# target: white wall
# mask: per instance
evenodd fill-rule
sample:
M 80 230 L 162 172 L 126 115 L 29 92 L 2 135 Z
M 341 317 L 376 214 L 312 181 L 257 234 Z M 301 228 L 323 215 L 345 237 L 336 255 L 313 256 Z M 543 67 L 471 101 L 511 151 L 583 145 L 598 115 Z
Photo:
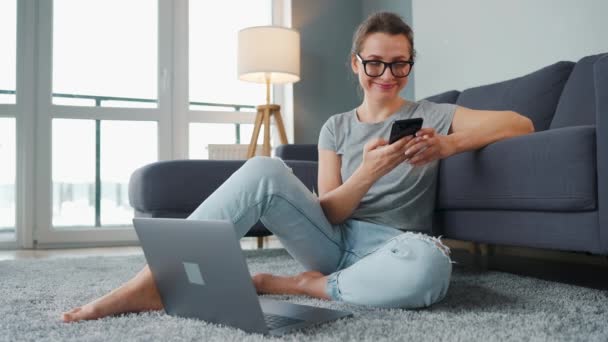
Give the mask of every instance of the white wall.
M 608 0 L 515 0 L 507 1 L 485 0 L 413 0 L 412 6 L 413 26 L 418 59 L 415 68 L 415 96 L 419 99 L 452 89 L 462 90 L 470 87 L 492 83 L 520 76 L 561 60 L 577 61 L 584 56 L 608 51 Z

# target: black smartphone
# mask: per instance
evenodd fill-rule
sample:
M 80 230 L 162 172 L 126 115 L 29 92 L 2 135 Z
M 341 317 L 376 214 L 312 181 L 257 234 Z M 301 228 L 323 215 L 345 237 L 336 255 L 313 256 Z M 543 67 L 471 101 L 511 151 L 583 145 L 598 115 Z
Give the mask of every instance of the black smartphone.
M 395 120 L 392 125 L 389 140 L 389 144 L 391 144 L 402 138 L 406 136 L 413 135 L 422 128 L 423 118 L 410 118 L 412 119 Z

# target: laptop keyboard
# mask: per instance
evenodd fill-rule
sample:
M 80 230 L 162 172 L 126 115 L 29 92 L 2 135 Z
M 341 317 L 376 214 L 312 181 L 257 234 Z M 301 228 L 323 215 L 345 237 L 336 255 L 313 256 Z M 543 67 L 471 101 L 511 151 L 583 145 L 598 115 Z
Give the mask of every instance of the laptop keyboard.
M 264 318 L 267 326 L 270 330 L 290 325 L 304 321 L 302 320 L 284 316 L 276 315 L 272 314 L 264 313 Z

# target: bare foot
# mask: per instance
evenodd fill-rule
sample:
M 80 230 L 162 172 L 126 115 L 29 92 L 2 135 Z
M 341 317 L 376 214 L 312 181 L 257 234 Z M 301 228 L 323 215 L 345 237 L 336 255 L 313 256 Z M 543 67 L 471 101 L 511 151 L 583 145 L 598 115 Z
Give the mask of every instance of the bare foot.
M 315 271 L 309 271 L 307 272 L 303 272 L 294 276 L 280 276 L 264 273 L 257 274 L 252 277 L 256 290 L 260 294 L 283 294 L 306 295 L 324 299 L 330 299 L 325 292 L 326 277 L 322 273 Z
M 67 312 L 63 313 L 62 318 L 64 322 L 74 322 L 82 320 L 91 320 L 121 313 L 132 312 L 137 312 L 163 309 L 163 305 L 152 275 L 147 265 L 146 267 L 133 278 L 118 288 L 103 296 L 81 307 L 75 308 Z

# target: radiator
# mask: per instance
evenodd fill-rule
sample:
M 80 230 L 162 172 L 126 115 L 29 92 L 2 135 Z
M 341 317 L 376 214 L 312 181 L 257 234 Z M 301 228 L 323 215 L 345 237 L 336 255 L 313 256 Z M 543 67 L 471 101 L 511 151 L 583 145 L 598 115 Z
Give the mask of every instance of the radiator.
M 242 160 L 247 159 L 247 155 L 249 144 L 209 144 L 207 148 L 208 150 L 208 158 L 211 160 Z M 263 145 L 257 145 L 255 155 L 263 155 Z

